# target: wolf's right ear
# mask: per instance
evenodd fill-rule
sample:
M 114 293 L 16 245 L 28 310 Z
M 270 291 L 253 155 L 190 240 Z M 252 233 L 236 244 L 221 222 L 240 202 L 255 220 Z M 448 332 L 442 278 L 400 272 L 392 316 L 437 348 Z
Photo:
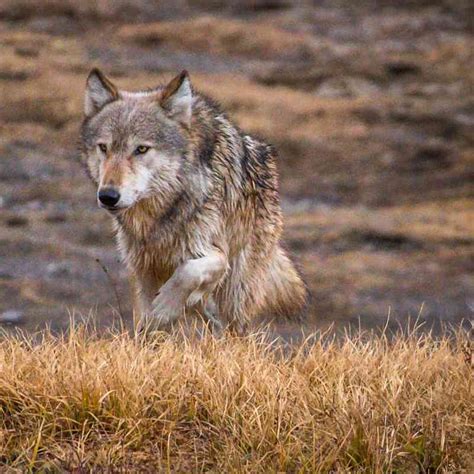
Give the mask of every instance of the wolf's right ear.
M 94 68 L 90 73 L 87 79 L 86 85 L 84 110 L 86 117 L 90 117 L 96 113 L 108 103 L 116 100 L 119 96 L 118 90 L 114 84 L 98 69 Z

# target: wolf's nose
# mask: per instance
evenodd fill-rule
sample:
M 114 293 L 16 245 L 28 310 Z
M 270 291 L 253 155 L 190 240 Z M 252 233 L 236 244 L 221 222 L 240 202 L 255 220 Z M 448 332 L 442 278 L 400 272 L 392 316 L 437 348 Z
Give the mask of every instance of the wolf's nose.
M 120 199 L 120 194 L 115 189 L 111 188 L 105 188 L 98 191 L 98 198 L 100 202 L 106 206 L 111 207 L 115 206 L 118 202 Z

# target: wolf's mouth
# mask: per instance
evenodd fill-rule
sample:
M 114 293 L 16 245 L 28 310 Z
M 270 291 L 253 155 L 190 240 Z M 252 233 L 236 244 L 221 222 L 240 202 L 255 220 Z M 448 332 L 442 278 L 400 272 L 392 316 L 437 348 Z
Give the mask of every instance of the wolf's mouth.
M 99 207 L 113 214 L 120 212 L 118 211 L 123 211 L 127 209 L 126 207 L 112 206 L 108 206 L 101 203 L 99 203 Z

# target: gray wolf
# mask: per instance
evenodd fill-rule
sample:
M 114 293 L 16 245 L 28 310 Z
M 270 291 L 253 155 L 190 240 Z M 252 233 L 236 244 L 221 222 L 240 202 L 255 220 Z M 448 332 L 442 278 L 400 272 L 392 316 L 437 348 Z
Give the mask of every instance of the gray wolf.
M 240 332 L 259 317 L 294 317 L 300 314 L 306 298 L 306 289 L 293 264 L 281 246 L 282 216 L 279 199 L 276 153 L 272 147 L 239 130 L 213 102 L 193 89 L 188 73 L 184 71 L 165 86 L 137 92 L 120 91 L 104 74 L 94 68 L 87 79 L 85 97 L 85 116 L 81 129 L 81 155 L 91 177 L 98 187 L 98 205 L 108 211 L 114 222 L 118 247 L 130 274 L 134 295 L 134 309 L 143 324 L 163 327 L 183 316 L 186 311 L 196 310 L 219 327 L 229 327 Z

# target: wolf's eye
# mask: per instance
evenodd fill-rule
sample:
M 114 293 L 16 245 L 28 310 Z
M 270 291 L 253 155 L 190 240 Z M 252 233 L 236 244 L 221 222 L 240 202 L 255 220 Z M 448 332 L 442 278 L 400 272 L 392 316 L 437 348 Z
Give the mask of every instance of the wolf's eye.
M 141 145 L 135 149 L 134 155 L 141 155 L 146 153 L 150 148 L 149 146 Z
M 107 146 L 105 144 L 101 143 L 99 143 L 98 146 L 100 150 L 102 153 L 106 153 L 107 151 Z

